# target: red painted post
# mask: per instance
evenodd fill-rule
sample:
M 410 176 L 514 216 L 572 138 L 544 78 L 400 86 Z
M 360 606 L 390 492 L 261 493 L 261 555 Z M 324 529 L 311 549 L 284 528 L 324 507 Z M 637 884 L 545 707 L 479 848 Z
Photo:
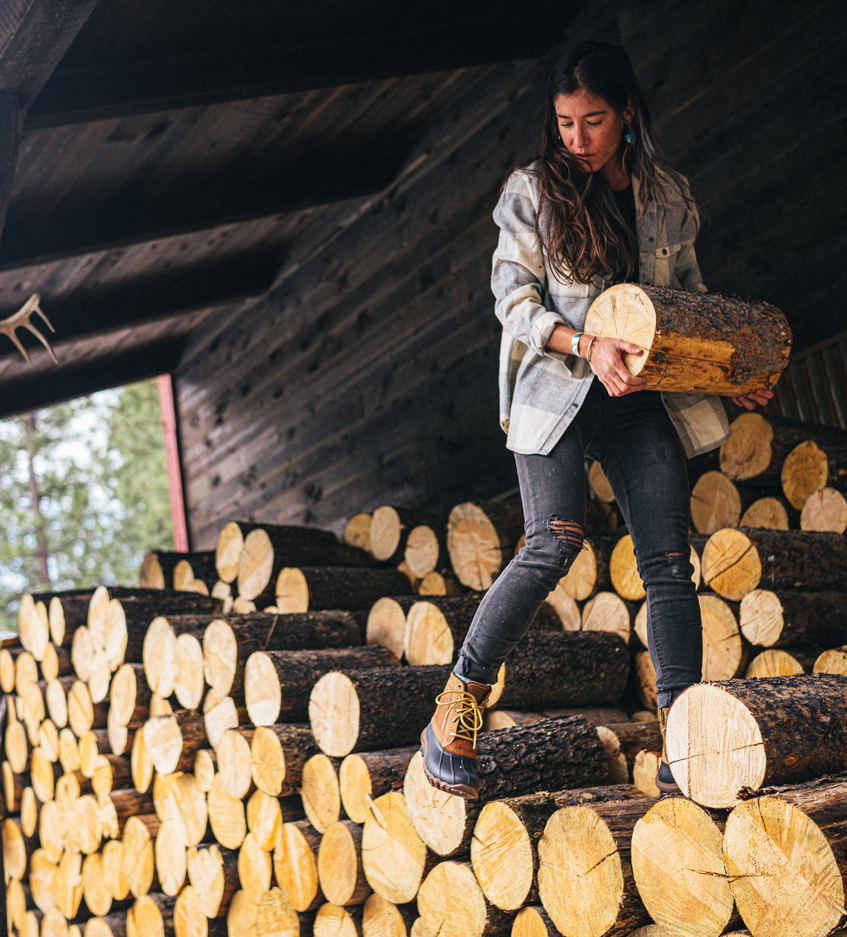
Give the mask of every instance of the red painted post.
M 165 374 L 158 377 L 158 387 L 167 463 L 169 494 L 172 520 L 174 547 L 177 552 L 189 552 L 189 544 L 177 431 L 177 422 L 172 380 L 170 374 Z

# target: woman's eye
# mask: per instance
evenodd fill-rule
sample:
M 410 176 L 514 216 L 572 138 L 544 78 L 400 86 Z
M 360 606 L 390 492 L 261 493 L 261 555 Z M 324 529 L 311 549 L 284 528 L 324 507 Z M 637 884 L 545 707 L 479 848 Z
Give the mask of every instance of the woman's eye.
M 593 122 L 587 121 L 586 123 L 590 126 L 599 126 L 601 122 L 602 121 Z

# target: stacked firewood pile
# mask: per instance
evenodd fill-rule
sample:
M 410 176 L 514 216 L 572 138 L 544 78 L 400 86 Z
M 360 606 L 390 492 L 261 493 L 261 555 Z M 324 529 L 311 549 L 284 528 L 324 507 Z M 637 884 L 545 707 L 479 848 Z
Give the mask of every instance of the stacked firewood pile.
M 754 934 L 829 934 L 843 913 L 845 782 L 825 777 L 847 769 L 847 709 L 842 712 L 847 668 L 847 542 L 840 533 L 728 525 L 694 538 L 692 555 L 703 614 L 705 679 L 675 706 L 669 728 L 670 756 L 690 800 L 657 801 L 654 779 L 660 746 L 643 589 L 627 533 L 611 527 L 590 530 L 585 549 L 500 672 L 479 744 L 480 799 L 469 802 L 437 792 L 425 780 L 417 744 L 484 593 L 521 545 L 523 520 L 518 502 L 466 502 L 442 518 L 387 506 L 352 518 L 342 543 L 326 531 L 235 522 L 224 527 L 214 553 L 149 555 L 142 578 L 149 586 L 30 596 L 21 602 L 21 644 L 0 649 L 0 687 L 8 695 L 3 766 L 4 854 L 9 931 L 24 935 L 268 935 L 466 937 L 604 934 L 725 934 L 743 920 Z M 836 444 L 822 435 L 813 444 L 825 448 L 827 475 L 817 475 L 818 490 L 838 486 Z M 594 466 L 595 518 L 615 523 L 615 505 L 599 508 L 603 479 Z M 718 458 L 727 473 L 728 458 L 750 418 L 742 417 Z M 772 430 L 770 461 L 787 461 L 772 441 L 791 428 L 766 422 Z

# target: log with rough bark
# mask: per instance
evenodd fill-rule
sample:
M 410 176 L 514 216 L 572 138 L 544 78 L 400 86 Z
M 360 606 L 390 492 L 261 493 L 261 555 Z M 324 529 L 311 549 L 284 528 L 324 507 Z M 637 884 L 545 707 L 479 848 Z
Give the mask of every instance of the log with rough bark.
M 180 581 L 184 586 L 185 581 L 196 579 L 207 581 L 209 586 L 213 585 L 217 578 L 214 562 L 214 551 L 183 553 L 164 551 L 151 551 L 146 554 L 139 570 L 139 587 L 144 588 L 181 590 L 181 586 L 175 584 L 174 572 L 181 563 L 187 563 L 190 571 L 181 570 Z
M 356 823 L 364 823 L 370 812 L 370 798 L 376 798 L 390 791 L 402 789 L 409 763 L 414 755 L 420 749 L 418 745 L 414 746 L 375 752 L 348 755 L 341 764 L 338 773 L 338 780 L 341 802 L 347 816 Z
M 835 488 L 826 487 L 811 494 L 804 505 L 800 515 L 800 529 L 805 530 L 831 532 L 843 534 L 847 528 L 847 497 Z
M 377 561 L 395 566 L 404 559 L 404 554 L 411 532 L 419 526 L 426 525 L 440 530 L 444 528 L 446 519 L 414 509 L 400 508 L 384 505 L 379 507 L 373 512 L 369 531 L 370 551 Z M 436 559 L 437 557 L 438 545 L 436 541 Z M 423 575 L 413 574 L 420 579 Z
M 277 882 L 295 910 L 302 913 L 316 909 L 325 901 L 319 886 L 317 866 L 317 857 L 321 836 L 308 821 L 295 821 L 284 824 L 273 853 L 274 873 Z
M 751 644 L 768 648 L 815 644 L 835 646 L 847 642 L 847 595 L 835 592 L 813 593 L 756 589 L 745 596 L 740 605 L 740 624 L 743 635 Z
M 524 518 L 520 500 L 466 502 L 455 506 L 450 513 L 448 521 L 447 541 L 451 564 L 456 576 L 463 585 L 476 590 L 487 590 L 512 557 L 515 544 L 523 533 Z
M 455 577 L 450 569 L 446 567 L 427 574 L 417 585 L 417 594 L 423 596 L 435 595 L 435 596 L 458 595 L 465 593 L 465 588 Z
M 727 875 L 722 851 L 724 822 L 689 800 L 677 797 L 663 799 L 653 805 L 636 824 L 632 834 L 631 853 L 632 869 L 641 899 L 652 919 L 671 933 L 717 937 L 725 931 L 733 918 L 734 901 Z
M 301 783 L 300 787 L 303 807 L 305 814 L 315 828 L 322 833 L 339 820 L 341 813 L 341 801 L 338 777 L 339 760 L 318 752 L 303 763 Z
M 535 710 L 559 706 L 608 706 L 616 704 L 623 693 L 629 672 L 629 656 L 622 640 L 617 635 L 595 631 L 557 633 L 536 631 L 527 634 L 505 662 L 504 688 L 498 702 L 499 707 Z
M 643 798 L 642 793 L 632 785 L 622 784 L 599 787 L 537 793 L 499 799 L 488 802 L 479 813 L 470 847 L 472 864 L 479 884 L 489 901 L 503 910 L 514 911 L 528 904 L 538 904 L 537 876 L 538 872 L 537 844 L 550 818 L 562 808 L 580 805 L 622 801 Z
M 404 653 L 409 664 L 418 666 L 455 663 L 481 600 L 479 594 L 453 597 L 433 598 L 415 602 L 409 609 L 406 618 L 404 637 Z M 562 631 L 562 624 L 552 605 L 543 603 L 530 626 L 531 630 Z
M 391 791 L 371 801 L 368 815 L 365 821 L 361 844 L 364 873 L 369 887 L 382 898 L 395 904 L 403 904 L 414 900 L 423 878 L 435 862 L 413 827 L 404 795 L 398 791 Z
M 411 586 L 407 576 L 395 569 L 345 569 L 334 567 L 285 567 L 276 579 L 276 606 L 280 612 L 295 613 L 304 613 L 310 610 L 368 609 L 381 597 L 411 593 Z
M 481 731 L 496 731 L 500 729 L 512 728 L 518 725 L 530 724 L 546 717 L 540 713 L 536 713 L 512 710 L 486 709 L 483 715 L 483 726 Z
M 715 294 L 703 294 L 632 284 L 620 284 L 605 291 L 592 304 L 586 316 L 585 330 L 592 335 L 620 338 L 638 345 L 644 350 L 639 354 L 624 354 L 624 362 L 631 373 L 646 379 L 648 389 L 694 394 L 701 393 L 734 397 L 758 389 L 769 389 L 775 385 L 787 363 L 792 339 L 787 320 L 780 310 L 766 303 L 749 303 Z
M 481 735 L 478 744 L 479 799 L 470 801 L 436 790 L 424 777 L 421 755 L 415 755 L 410 763 L 404 784 L 404 793 L 413 825 L 423 841 L 439 856 L 461 855 L 469 846 L 474 823 L 483 804 L 493 799 L 521 795 L 540 790 L 557 790 L 597 786 L 609 782 L 605 750 L 594 727 L 581 717 L 566 717 L 559 719 L 545 719 L 533 724 Z
M 661 734 L 658 721 L 654 720 L 647 722 L 633 722 L 615 723 L 597 726 L 597 731 L 606 751 L 610 777 L 613 783 L 628 783 L 632 777 L 636 759 L 641 750 L 660 751 L 662 747 Z
M 702 563 L 704 583 L 723 597 L 738 601 L 760 586 L 775 590 L 788 589 L 801 589 L 805 591 L 819 591 L 842 588 L 847 567 L 847 541 L 842 535 L 804 531 L 782 531 L 755 529 L 736 530 L 727 528 L 712 534 L 704 549 Z
M 830 488 L 839 491 L 847 491 L 847 440 L 809 440 L 799 443 L 788 455 L 782 465 L 781 476 L 782 489 L 786 498 L 795 509 L 802 510 L 810 497 L 825 488 Z
M 327 900 L 333 904 L 341 906 L 364 904 L 371 891 L 363 870 L 362 854 L 363 848 L 363 828 L 348 820 L 336 822 L 327 827 L 322 837 L 319 849 L 317 862 L 320 887 Z
M 252 776 L 257 787 L 272 796 L 290 796 L 298 792 L 302 784 L 303 768 L 307 761 L 319 752 L 308 725 L 278 724 L 245 731 L 252 732 L 251 749 Z
M 632 831 L 636 823 L 655 802 L 652 797 L 605 804 L 587 803 L 560 809 L 550 818 L 538 843 L 538 891 L 541 902 L 556 927 L 564 933 L 572 933 L 585 918 L 592 922 L 592 933 L 602 937 L 620 937 L 649 922 L 649 916 L 638 894 L 631 866 L 630 853 Z
M 737 803 L 742 789 L 757 790 L 766 785 L 795 782 L 847 770 L 847 676 L 816 674 L 695 685 L 684 692 L 671 708 L 667 728 L 667 755 L 676 779 L 684 794 L 704 806 L 725 808 Z
M 250 720 L 256 726 L 273 724 L 280 721 L 302 722 L 308 718 L 309 696 L 314 685 L 320 677 L 329 672 L 399 665 L 399 659 L 386 647 L 365 645 L 360 647 L 314 651 L 285 651 L 255 652 L 248 658 L 244 673 L 244 700 Z
M 35 603 L 42 602 L 48 609 L 51 636 L 53 643 L 59 646 L 70 646 L 73 632 L 79 627 L 87 624 L 90 603 L 94 590 L 89 588 L 54 592 L 33 593 L 32 598 Z
M 498 909 L 486 899 L 468 862 L 446 861 L 437 864 L 422 882 L 418 896 L 418 909 L 426 930 L 441 937 L 506 937 L 510 934 L 513 915 Z
M 432 715 L 435 696 L 443 690 L 451 671 L 450 666 L 429 666 L 427 667 L 383 668 L 345 673 L 338 672 L 326 674 L 315 685 L 311 693 L 309 707 L 310 722 L 315 741 L 323 752 L 333 757 L 343 757 L 354 751 L 376 751 L 415 743 Z
M 847 872 L 847 844 L 844 833 L 847 816 L 847 787 L 842 779 L 830 781 L 824 779 L 791 789 L 779 788 L 737 806 L 729 816 L 724 833 L 723 850 L 729 882 L 740 913 L 753 934 L 767 934 L 779 937 L 790 934 L 827 935 L 844 922 L 844 883 Z
M 293 567 L 369 567 L 373 565 L 373 557 L 363 550 L 339 542 L 333 533 L 310 528 L 287 526 L 279 527 L 264 525 L 249 532 L 244 538 L 244 544 L 240 559 L 237 580 L 239 596 L 249 601 L 273 601 L 277 580 L 281 570 Z
M 404 553 L 404 560 L 408 568 L 417 579 L 422 580 L 429 574 L 448 565 L 449 561 L 446 537 L 446 524 L 443 520 L 433 525 L 423 524 L 416 526 L 410 530 L 407 538 Z
M 250 567 L 255 566 L 258 559 L 267 563 L 268 555 L 261 556 L 262 548 L 266 554 L 269 541 L 271 566 L 279 559 L 282 566 L 289 565 L 369 566 L 374 560 L 363 550 L 345 543 L 340 543 L 332 532 L 298 526 L 282 526 L 241 522 L 230 522 L 222 529 L 218 539 L 215 556 L 216 567 L 219 579 L 226 583 L 233 583 L 238 576 L 247 538 L 255 531 L 263 531 L 267 537 L 251 540 L 251 546 L 256 554 L 248 560 Z

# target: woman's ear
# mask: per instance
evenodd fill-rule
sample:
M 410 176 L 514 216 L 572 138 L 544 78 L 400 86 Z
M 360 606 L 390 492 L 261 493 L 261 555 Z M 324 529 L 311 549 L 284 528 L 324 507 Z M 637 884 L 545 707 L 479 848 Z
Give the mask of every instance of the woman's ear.
M 626 123 L 631 123 L 634 117 L 634 110 L 629 100 L 626 107 L 623 112 L 623 116 Z

